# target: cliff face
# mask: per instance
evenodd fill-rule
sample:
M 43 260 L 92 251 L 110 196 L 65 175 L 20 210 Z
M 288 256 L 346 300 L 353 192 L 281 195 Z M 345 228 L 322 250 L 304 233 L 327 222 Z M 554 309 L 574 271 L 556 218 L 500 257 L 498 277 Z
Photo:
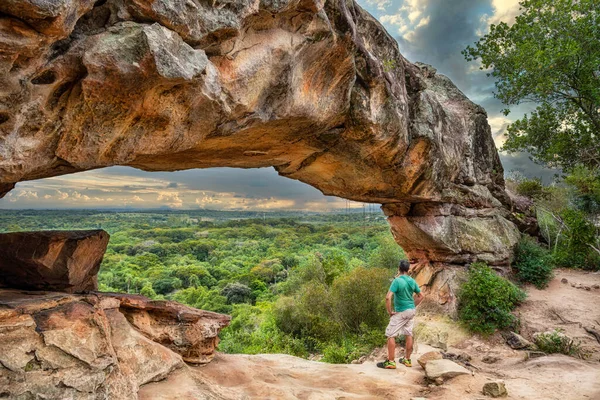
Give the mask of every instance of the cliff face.
M 328 194 L 359 201 L 382 203 L 397 241 L 425 271 L 420 278 L 422 284 L 431 284 L 443 265 L 460 265 L 482 259 L 497 266 L 508 263 L 519 231 L 507 218 L 510 201 L 504 190 L 503 172 L 484 110 L 467 99 L 445 76 L 440 75 L 430 66 L 409 63 L 400 53 L 396 42 L 375 19 L 350 0 L 246 0 L 242 1 L 164 0 L 61 0 L 57 1 L 11 0 L 0 2 L 0 192 L 6 193 L 16 182 L 114 165 L 127 165 L 146 170 L 170 170 L 217 167 L 274 167 L 282 176 L 303 181 Z

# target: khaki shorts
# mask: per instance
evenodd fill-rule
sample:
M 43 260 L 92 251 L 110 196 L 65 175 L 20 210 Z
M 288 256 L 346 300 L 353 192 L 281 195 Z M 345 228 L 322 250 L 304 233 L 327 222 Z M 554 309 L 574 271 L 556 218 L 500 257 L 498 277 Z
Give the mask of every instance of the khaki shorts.
M 385 334 L 387 338 L 394 337 L 401 335 L 412 336 L 413 327 L 414 323 L 414 318 L 416 311 L 415 309 L 410 309 L 394 314 L 390 319 L 390 321 L 386 329 Z

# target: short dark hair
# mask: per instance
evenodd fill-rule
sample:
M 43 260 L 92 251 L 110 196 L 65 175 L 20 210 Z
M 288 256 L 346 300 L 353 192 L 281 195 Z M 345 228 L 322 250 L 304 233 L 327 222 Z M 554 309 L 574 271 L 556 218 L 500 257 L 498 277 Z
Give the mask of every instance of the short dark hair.
M 398 267 L 398 270 L 405 273 L 409 271 L 410 267 L 410 263 L 406 260 L 401 260 Z

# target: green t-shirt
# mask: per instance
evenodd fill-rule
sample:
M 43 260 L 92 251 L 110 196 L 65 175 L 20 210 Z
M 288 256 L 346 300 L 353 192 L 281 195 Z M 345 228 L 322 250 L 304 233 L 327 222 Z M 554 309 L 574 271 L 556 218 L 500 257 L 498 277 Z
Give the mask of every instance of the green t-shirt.
M 410 309 L 414 309 L 415 307 L 413 296 L 414 293 L 420 293 L 420 289 L 414 279 L 406 275 L 401 275 L 393 280 L 389 290 L 394 293 L 394 308 L 396 312 L 401 312 Z

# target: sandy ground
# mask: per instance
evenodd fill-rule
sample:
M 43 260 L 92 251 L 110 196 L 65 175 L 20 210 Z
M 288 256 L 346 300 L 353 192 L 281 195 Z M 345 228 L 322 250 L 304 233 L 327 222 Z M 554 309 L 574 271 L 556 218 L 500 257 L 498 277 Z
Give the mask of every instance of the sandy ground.
M 571 283 L 579 283 L 585 286 L 600 284 L 600 274 L 577 271 L 559 270 L 547 290 L 528 289 L 529 298 L 519 309 L 523 335 L 530 338 L 533 333 L 560 328 L 568 335 L 580 341 L 591 356 L 586 360 L 560 355 L 553 355 L 526 360 L 526 352 L 509 349 L 499 334 L 486 339 L 466 335 L 445 318 L 421 316 L 421 322 L 431 327 L 436 334 L 430 334 L 419 343 L 411 368 L 399 366 L 397 370 L 380 370 L 375 365 L 375 360 L 385 354 L 382 348 L 362 364 L 344 365 L 332 365 L 285 355 L 234 355 L 218 354 L 214 361 L 203 367 L 186 367 L 163 381 L 146 385 L 140 390 L 139 398 L 143 400 L 190 399 L 408 399 L 419 397 L 433 400 L 486 399 L 481 390 L 485 383 L 495 379 L 504 381 L 508 390 L 508 399 L 573 400 L 583 399 L 600 400 L 600 344 L 583 329 L 587 326 L 600 331 L 600 289 L 585 290 L 572 287 Z M 419 355 L 436 349 L 423 341 L 439 346 L 444 342 L 448 352 L 470 355 L 473 374 L 457 377 L 437 386 L 427 383 L 422 368 L 415 362 Z M 498 362 L 487 364 L 481 360 L 487 356 L 498 357 Z M 442 340 L 431 339 L 438 334 Z M 560 283 L 564 277 L 569 283 Z

